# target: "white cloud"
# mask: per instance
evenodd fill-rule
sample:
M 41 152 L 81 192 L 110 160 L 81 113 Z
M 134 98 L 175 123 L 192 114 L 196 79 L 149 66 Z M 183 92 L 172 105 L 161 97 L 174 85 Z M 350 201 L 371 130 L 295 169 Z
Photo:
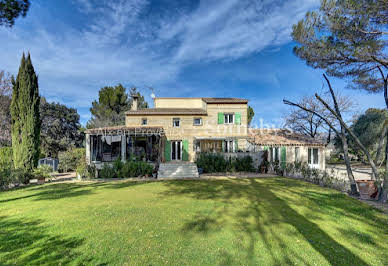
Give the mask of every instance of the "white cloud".
M 35 68 L 39 75 L 41 93 L 50 100 L 58 100 L 75 107 L 89 107 L 92 100 L 97 97 L 98 89 L 102 86 L 115 84 L 120 82 L 127 86 L 134 85 L 152 85 L 159 88 L 165 89 L 176 81 L 182 69 L 189 64 L 202 61 L 229 60 L 249 55 L 270 46 L 282 44 L 290 40 L 289 34 L 292 26 L 305 12 L 318 4 L 318 0 L 276 1 L 246 1 L 236 0 L 214 1 L 202 1 L 195 10 L 180 9 L 168 10 L 168 14 L 155 16 L 147 13 L 151 3 L 145 0 L 116 1 L 100 0 L 74 0 L 81 15 L 88 18 L 87 24 L 76 27 L 69 21 L 58 22 L 52 17 L 53 23 L 61 23 L 60 27 L 45 24 L 39 17 L 40 13 L 51 13 L 42 6 L 33 3 L 29 15 L 25 20 L 31 25 L 17 26 L 11 29 L 0 27 L 0 36 L 0 48 L 1 68 L 16 74 L 22 52 L 30 51 Z M 276 75 L 269 78 L 276 83 Z

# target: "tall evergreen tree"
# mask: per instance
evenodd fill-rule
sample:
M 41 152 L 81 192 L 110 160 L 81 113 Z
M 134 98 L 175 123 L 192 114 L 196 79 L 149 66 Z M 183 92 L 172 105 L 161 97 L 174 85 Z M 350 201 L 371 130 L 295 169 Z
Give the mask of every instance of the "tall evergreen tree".
M 14 165 L 16 169 L 30 170 L 37 165 L 40 151 L 40 132 L 41 124 L 39 112 L 40 99 L 38 85 L 38 79 L 36 75 L 31 60 L 29 53 L 27 57 L 23 54 L 18 74 L 16 80 L 13 85 L 13 90 L 11 106 L 12 128 L 12 145 L 13 149 Z

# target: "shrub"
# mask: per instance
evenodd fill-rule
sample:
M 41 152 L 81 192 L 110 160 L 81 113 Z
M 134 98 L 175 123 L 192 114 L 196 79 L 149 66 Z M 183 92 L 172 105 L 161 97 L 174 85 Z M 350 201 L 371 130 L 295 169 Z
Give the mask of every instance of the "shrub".
M 4 148 L 0 148 L 0 170 L 11 169 L 13 166 L 13 158 L 12 147 L 2 147 Z
M 205 153 L 201 153 L 197 159 L 196 163 L 199 168 L 202 168 L 204 173 L 228 172 L 245 171 L 249 172 L 250 171 L 254 171 L 253 161 L 252 157 L 248 155 L 241 158 L 234 158 L 230 157 L 227 159 L 221 154 Z
M 201 153 L 197 159 L 196 163 L 199 168 L 202 168 L 204 173 L 225 172 L 227 169 L 228 163 L 225 159 L 223 155 L 219 154 L 205 153 Z M 230 163 L 229 166 L 231 165 Z
M 51 174 L 52 170 L 52 167 L 48 165 L 40 165 L 39 167 L 34 169 L 33 174 L 34 177 L 38 179 L 50 179 L 52 178 Z
M 122 159 L 118 158 L 113 162 L 113 168 L 115 171 L 115 177 L 120 178 L 122 178 L 121 170 L 122 170 L 124 163 L 120 160 Z
M 120 177 L 127 178 L 132 177 L 147 176 L 145 175 L 151 176 L 154 170 L 153 166 L 146 162 L 142 161 L 128 161 L 123 164 L 121 169 L 120 172 Z
M 99 176 L 102 178 L 112 178 L 116 177 L 116 172 L 115 170 L 112 166 L 108 164 L 104 164 L 102 168 L 99 173 Z
M 86 151 L 84 148 L 74 148 L 64 152 L 60 152 L 58 156 L 59 162 L 59 171 L 64 172 L 72 171 L 76 170 L 79 165 L 82 164 L 82 161 L 85 161 Z
M 254 170 L 253 164 L 253 160 L 251 156 L 248 155 L 241 158 L 238 157 L 234 160 L 235 170 L 241 172 L 243 171 L 248 172 L 253 172 Z

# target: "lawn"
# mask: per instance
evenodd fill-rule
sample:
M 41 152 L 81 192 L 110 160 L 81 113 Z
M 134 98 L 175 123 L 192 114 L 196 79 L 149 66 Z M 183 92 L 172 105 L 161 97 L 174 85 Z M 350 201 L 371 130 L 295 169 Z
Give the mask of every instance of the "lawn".
M 145 264 L 149 265 L 172 264 L 187 265 L 246 264 L 279 265 L 283 264 L 340 265 L 388 265 L 388 216 L 368 206 L 335 191 L 300 181 L 281 178 L 264 178 L 260 179 L 237 179 L 188 181 L 79 183 L 50 184 L 42 186 L 35 186 L 0 193 L 0 264 Z

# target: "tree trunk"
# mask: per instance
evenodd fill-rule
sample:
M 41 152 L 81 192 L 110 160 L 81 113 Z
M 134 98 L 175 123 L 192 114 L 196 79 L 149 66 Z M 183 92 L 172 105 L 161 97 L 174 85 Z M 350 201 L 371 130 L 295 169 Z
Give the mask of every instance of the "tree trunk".
M 388 191 L 388 133 L 386 136 L 387 140 L 386 140 L 385 159 L 385 172 L 383 178 L 384 178 L 382 188 L 382 192 L 381 190 L 382 195 L 381 200 L 382 202 L 386 202 L 387 201 Z M 386 78 L 384 78 L 384 75 L 382 75 L 384 80 L 384 97 L 387 109 L 388 109 L 388 74 Z
M 346 167 L 348 178 L 350 182 L 351 194 L 352 195 L 358 195 L 357 188 L 353 173 L 351 168 L 349 156 L 347 139 L 345 134 L 345 130 L 341 125 L 341 139 L 344 155 L 344 159 Z

